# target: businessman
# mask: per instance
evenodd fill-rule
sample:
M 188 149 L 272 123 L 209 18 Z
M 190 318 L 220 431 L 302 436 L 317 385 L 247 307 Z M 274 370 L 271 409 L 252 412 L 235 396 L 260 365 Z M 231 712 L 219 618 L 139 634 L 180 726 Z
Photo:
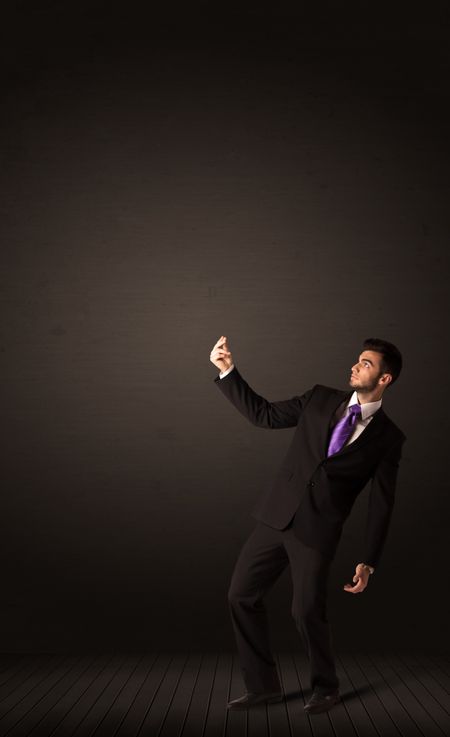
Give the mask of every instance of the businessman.
M 296 428 L 287 453 L 274 479 L 251 512 L 258 523 L 242 548 L 233 573 L 228 594 L 229 606 L 246 693 L 228 703 L 230 709 L 247 708 L 256 703 L 282 701 L 282 690 L 270 645 L 267 615 L 264 597 L 286 567 L 290 566 L 293 588 L 292 615 L 308 654 L 312 694 L 304 709 L 310 714 L 326 711 L 340 700 L 330 627 L 327 616 L 327 591 L 329 571 L 341 536 L 343 526 L 359 493 L 371 480 L 369 496 L 364 550 L 355 569 L 353 584 L 347 583 L 343 588 L 347 593 L 362 594 L 379 563 L 392 515 L 398 469 L 405 435 L 384 412 L 382 402 L 383 392 L 396 381 L 402 369 L 402 355 L 393 344 L 377 338 L 366 339 L 357 360 L 351 369 L 346 391 L 317 384 L 304 393 L 285 400 L 270 402 L 252 389 L 236 367 L 225 336 L 221 336 L 211 351 L 210 360 L 221 372 L 213 380 L 225 396 L 244 417 L 257 427 L 269 429 Z

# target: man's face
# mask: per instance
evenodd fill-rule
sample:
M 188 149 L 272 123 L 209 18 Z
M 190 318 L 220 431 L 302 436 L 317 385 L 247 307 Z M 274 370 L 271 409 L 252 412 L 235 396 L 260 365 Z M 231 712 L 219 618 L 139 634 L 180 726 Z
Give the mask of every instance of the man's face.
M 381 377 L 391 376 L 384 373 L 381 369 L 381 361 L 382 357 L 380 353 L 374 351 L 366 350 L 360 354 L 358 362 L 353 365 L 351 371 L 351 375 L 349 381 L 351 387 L 361 393 L 366 393 L 371 392 L 379 385 L 385 389 L 389 382 L 380 381 Z

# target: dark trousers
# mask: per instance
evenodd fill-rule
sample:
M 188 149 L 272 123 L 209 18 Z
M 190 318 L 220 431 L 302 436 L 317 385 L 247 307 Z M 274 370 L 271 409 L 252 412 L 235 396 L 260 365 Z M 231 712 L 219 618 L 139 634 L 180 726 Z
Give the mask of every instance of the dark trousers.
M 263 598 L 289 564 L 293 586 L 293 595 L 291 612 L 297 628 L 300 633 L 309 659 L 311 689 L 325 694 L 339 686 L 332 649 L 332 638 L 326 611 L 327 585 L 331 560 L 318 551 L 303 544 L 294 534 L 291 526 L 283 530 L 277 530 L 259 522 L 240 551 L 232 577 L 228 595 L 229 607 L 237 646 L 240 665 L 246 687 L 249 692 L 278 691 L 281 687 L 270 644 L 267 613 Z

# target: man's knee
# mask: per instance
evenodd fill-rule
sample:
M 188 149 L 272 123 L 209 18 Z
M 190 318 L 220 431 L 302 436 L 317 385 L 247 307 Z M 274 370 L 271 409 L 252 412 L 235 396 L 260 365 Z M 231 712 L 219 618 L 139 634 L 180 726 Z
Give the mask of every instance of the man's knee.
M 233 605 L 238 604 L 246 598 L 246 593 L 244 589 L 236 582 L 232 580 L 228 589 L 227 596 L 229 604 Z
M 228 603 L 232 605 L 236 603 L 238 598 L 238 592 L 232 582 L 228 589 L 227 595 Z
M 261 600 L 261 596 L 258 594 L 248 590 L 236 581 L 232 580 L 227 593 L 228 602 L 231 607 L 241 606 L 240 607 L 252 608 L 258 605 Z
M 323 602 L 312 600 L 301 605 L 297 602 L 293 601 L 291 609 L 291 614 L 296 624 L 303 627 L 307 628 L 321 620 L 326 620 L 326 608 Z

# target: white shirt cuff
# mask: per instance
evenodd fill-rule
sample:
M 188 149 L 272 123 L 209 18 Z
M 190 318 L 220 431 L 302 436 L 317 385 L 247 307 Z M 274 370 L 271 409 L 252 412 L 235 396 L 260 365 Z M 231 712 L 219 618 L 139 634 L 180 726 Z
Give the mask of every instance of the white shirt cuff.
M 234 367 L 234 364 L 231 364 L 231 365 L 229 368 L 224 371 L 219 373 L 219 378 L 221 379 L 231 372 Z

